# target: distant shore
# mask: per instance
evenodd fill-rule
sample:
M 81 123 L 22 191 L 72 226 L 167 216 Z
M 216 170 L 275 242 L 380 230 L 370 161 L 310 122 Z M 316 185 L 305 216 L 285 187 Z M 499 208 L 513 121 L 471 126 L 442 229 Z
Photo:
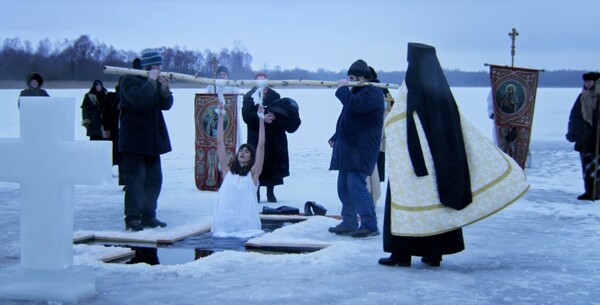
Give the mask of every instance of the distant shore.
M 87 89 L 91 88 L 93 81 L 44 81 L 42 88 L 45 89 Z M 26 86 L 25 81 L 0 81 L 0 90 L 7 89 L 25 89 Z M 171 85 L 172 88 L 196 88 L 204 90 L 207 86 L 199 86 L 198 84 L 185 82 L 172 82 Z M 110 91 L 114 91 L 115 85 L 118 84 L 114 81 L 104 81 L 104 87 Z
M 91 88 L 93 81 L 45 81 L 43 85 L 43 89 L 87 89 Z M 9 89 L 25 89 L 25 81 L 0 81 L 0 90 Z M 207 87 L 196 83 L 177 81 L 171 83 L 171 88 L 198 88 L 199 90 L 203 90 Z M 104 85 L 109 91 L 113 91 L 116 84 L 116 81 L 104 81 Z M 313 87 L 297 86 L 299 87 L 290 86 L 289 89 L 329 89 L 326 87 Z M 490 86 L 462 85 L 455 85 L 451 87 L 488 87 Z M 540 86 L 537 88 L 572 88 L 568 86 L 556 87 Z M 243 91 L 250 88 L 243 88 L 242 91 Z M 280 86 L 275 88 L 281 88 Z

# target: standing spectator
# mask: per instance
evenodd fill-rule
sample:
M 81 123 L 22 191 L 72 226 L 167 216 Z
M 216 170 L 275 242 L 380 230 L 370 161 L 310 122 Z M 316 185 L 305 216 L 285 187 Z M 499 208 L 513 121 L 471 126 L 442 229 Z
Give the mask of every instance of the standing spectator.
M 41 75 L 37 73 L 33 73 L 28 75 L 26 79 L 27 89 L 25 89 L 20 92 L 20 96 L 44 96 L 49 97 L 48 93 L 43 89 L 41 89 L 44 81 Z M 18 106 L 20 109 L 20 99 L 18 102 Z
M 283 178 L 289 176 L 289 162 L 288 145 L 286 132 L 291 133 L 295 132 L 299 127 L 301 122 L 297 112 L 298 106 L 292 99 L 286 99 L 286 101 L 280 101 L 276 104 L 286 104 L 296 108 L 296 112 L 289 115 L 282 113 L 278 114 L 270 108 L 275 101 L 280 100 L 280 95 L 275 91 L 266 86 L 255 86 L 243 96 L 242 116 L 244 121 L 247 125 L 247 142 L 255 147 L 258 141 L 259 120 L 257 114 L 258 106 L 256 102 L 266 108 L 264 121 L 266 138 L 265 147 L 265 161 L 260 178 L 260 186 L 265 186 L 267 190 L 267 202 L 278 202 L 274 194 L 274 186 L 283 184 Z M 256 80 L 266 83 L 267 77 L 263 72 L 256 75 Z M 257 198 L 260 203 L 260 188 L 257 192 Z
M 106 98 L 107 90 L 104 88 L 101 80 L 95 80 L 88 93 L 85 94 L 81 107 L 82 111 L 82 124 L 86 129 L 86 134 L 92 141 L 97 140 L 105 140 L 105 135 L 103 130 L 102 113 Z
M 366 178 L 372 174 L 375 167 L 381 144 L 384 112 L 384 96 L 381 89 L 373 86 L 366 86 L 349 88 L 347 79 L 342 79 L 337 82 L 338 88 L 335 94 L 343 106 L 342 110 L 337 122 L 335 134 L 329 139 L 329 144 L 333 149 L 330 166 L 330 170 L 338 170 L 337 192 L 342 204 L 342 223 L 335 227 L 329 228 L 329 232 L 341 235 L 350 235 L 357 238 L 377 235 L 379 234 L 374 204 L 366 185 Z M 348 71 L 349 81 L 369 81 L 373 77 L 366 62 L 360 59 L 352 64 Z M 360 227 L 358 219 L 360 215 Z
M 212 94 L 216 93 L 231 94 L 239 94 L 240 92 L 239 88 L 234 86 L 220 86 L 222 87 L 217 86 L 209 85 L 206 90 L 207 93 L 211 93 Z M 229 74 L 229 70 L 227 67 L 223 66 L 218 66 L 216 73 L 217 71 L 216 78 L 219 79 L 224 80 L 228 80 Z M 215 86 L 217 90 L 215 92 Z
M 162 183 L 162 172 L 160 155 L 171 151 L 171 145 L 166 124 L 162 112 L 170 109 L 173 104 L 173 97 L 169 87 L 169 82 L 167 78 L 160 76 L 160 71 L 163 60 L 162 56 L 156 51 L 151 50 L 144 52 L 141 58 L 141 67 L 149 72 L 147 77 L 139 76 L 124 76 L 120 82 L 120 100 L 119 109 L 121 113 L 119 135 L 119 150 L 122 154 L 123 167 L 126 173 L 125 212 L 125 227 L 129 230 L 139 231 L 146 227 L 164 227 L 168 224 L 156 218 L 157 201 L 160 194 Z
M 585 192 L 576 198 L 580 200 L 596 200 L 600 199 L 600 192 L 598 180 L 598 168 L 598 153 L 597 149 L 599 144 L 598 123 L 598 96 L 594 96 L 595 83 L 600 77 L 600 73 L 596 72 L 583 73 L 583 90 L 578 96 L 571 110 L 568 125 L 568 131 L 566 135 L 567 141 L 575 143 L 574 150 L 580 153 L 581 164 L 582 168 Z
M 112 155 L 113 165 L 117 165 L 119 169 L 119 185 L 125 185 L 124 175 L 121 169 L 120 155 L 118 150 L 119 128 L 119 111 L 118 107 L 119 103 L 119 85 L 115 85 L 115 92 L 107 92 L 106 99 L 102 111 L 102 118 L 103 134 L 104 138 L 112 140 Z

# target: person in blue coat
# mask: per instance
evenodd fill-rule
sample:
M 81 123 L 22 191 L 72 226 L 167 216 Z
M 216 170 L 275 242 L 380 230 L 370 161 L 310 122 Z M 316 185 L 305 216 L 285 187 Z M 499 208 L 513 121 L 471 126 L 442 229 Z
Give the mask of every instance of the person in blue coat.
M 342 221 L 338 226 L 329 228 L 329 232 L 340 235 L 349 235 L 356 238 L 379 235 L 374 204 L 366 185 L 366 178 L 372 174 L 377 160 L 381 144 L 382 136 L 384 107 L 384 96 L 382 90 L 373 86 L 360 86 L 349 88 L 347 79 L 342 79 L 337 82 L 338 88 L 335 94 L 343 106 L 342 110 L 337 122 L 335 134 L 329 139 L 329 144 L 333 149 L 330 166 L 330 170 L 338 170 L 337 192 L 342 204 Z M 352 64 L 348 71 L 349 81 L 369 81 L 372 77 L 368 64 L 363 60 L 359 59 Z M 360 225 L 357 217 L 360 216 Z

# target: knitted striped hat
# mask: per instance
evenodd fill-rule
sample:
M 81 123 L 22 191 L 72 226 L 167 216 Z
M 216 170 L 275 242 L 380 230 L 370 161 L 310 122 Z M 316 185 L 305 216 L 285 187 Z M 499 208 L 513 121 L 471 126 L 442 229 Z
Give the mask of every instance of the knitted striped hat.
M 161 55 L 156 51 L 152 50 L 148 50 L 143 52 L 141 59 L 141 67 L 143 68 L 154 65 L 162 65 L 163 63 L 163 59 Z

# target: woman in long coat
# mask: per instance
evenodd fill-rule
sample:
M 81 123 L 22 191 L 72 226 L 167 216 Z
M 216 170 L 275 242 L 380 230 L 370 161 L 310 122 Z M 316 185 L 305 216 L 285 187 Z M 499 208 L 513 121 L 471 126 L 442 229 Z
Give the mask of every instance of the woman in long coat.
M 265 115 L 265 132 L 266 138 L 264 163 L 262 172 L 260 176 L 260 186 L 265 186 L 267 189 L 267 202 L 277 202 L 274 192 L 274 186 L 283 184 L 283 178 L 289 176 L 289 158 L 287 137 L 286 133 L 293 133 L 298 129 L 301 123 L 298 112 L 298 106 L 294 100 L 287 98 L 280 99 L 280 94 L 268 87 L 263 89 L 262 100 L 262 106 L 266 108 Z M 257 90 L 262 90 L 255 86 L 243 96 L 242 116 L 244 121 L 247 125 L 247 143 L 257 146 L 258 138 L 258 117 L 256 113 L 258 109 L 253 96 Z M 266 79 L 266 75 L 258 74 L 257 79 Z M 260 187 L 257 193 L 258 202 L 260 200 Z

